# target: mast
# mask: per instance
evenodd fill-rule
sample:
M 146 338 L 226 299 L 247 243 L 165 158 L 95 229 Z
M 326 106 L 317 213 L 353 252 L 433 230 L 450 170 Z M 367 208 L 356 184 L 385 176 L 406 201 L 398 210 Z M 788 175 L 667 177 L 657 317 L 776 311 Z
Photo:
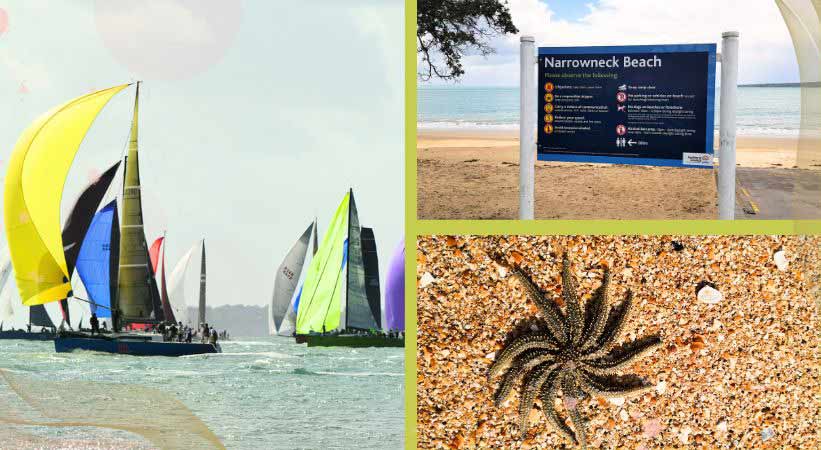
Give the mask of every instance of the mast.
M 351 252 L 350 231 L 352 226 L 351 223 L 351 211 L 353 207 L 354 201 L 352 188 L 349 188 L 349 203 L 347 223 L 348 227 L 347 250 L 344 254 L 347 259 L 344 265 L 346 268 L 345 295 L 345 303 L 341 306 L 344 310 L 345 323 L 344 330 L 348 330 L 349 316 L 347 309 L 347 303 L 350 291 L 349 292 L 350 284 L 350 256 Z
M 204 239 L 202 241 L 202 252 L 201 267 L 200 282 L 199 305 L 198 304 L 199 321 L 201 324 L 206 322 L 206 310 L 205 312 L 206 304 L 206 252 L 205 248 Z
M 140 184 L 138 149 L 138 121 L 139 81 L 136 91 L 132 125 L 123 183 L 121 238 L 120 242 L 117 299 L 117 307 L 121 316 L 120 323 L 155 321 L 151 318 L 154 307 L 151 290 L 153 279 L 149 264 L 148 254 L 143 225 Z

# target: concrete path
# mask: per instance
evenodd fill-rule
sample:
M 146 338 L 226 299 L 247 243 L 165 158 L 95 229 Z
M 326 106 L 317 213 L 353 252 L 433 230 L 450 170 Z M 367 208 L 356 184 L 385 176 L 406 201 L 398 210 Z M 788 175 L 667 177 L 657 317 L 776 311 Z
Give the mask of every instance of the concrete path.
M 821 220 L 821 171 L 798 169 L 764 168 L 747 168 L 737 167 L 737 188 L 736 219 L 743 220 Z

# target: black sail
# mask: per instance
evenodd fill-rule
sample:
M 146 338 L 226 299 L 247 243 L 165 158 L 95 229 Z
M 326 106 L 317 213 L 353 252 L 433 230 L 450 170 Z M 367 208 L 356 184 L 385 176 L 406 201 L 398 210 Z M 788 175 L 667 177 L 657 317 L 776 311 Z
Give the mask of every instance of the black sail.
M 30 322 L 32 325 L 49 328 L 55 327 L 55 325 L 50 318 L 46 310 L 45 309 L 44 305 L 33 305 L 29 307 L 30 317 Z
M 62 234 L 66 264 L 70 278 L 74 271 L 77 258 L 83 241 L 93 218 L 118 169 L 120 162 L 118 161 L 105 171 L 98 179 L 87 186 L 77 199 L 65 223 Z M 70 323 L 67 299 L 62 299 L 60 305 L 65 323 Z
M 352 190 L 351 189 L 349 204 L 347 271 L 346 314 L 346 328 L 366 330 L 377 328 L 377 323 L 369 305 L 365 287 L 365 271 L 363 259 L 361 234 L 362 230 L 359 223 L 358 214 Z
M 373 229 L 365 227 L 361 227 L 361 233 L 362 253 L 365 272 L 365 284 L 367 299 L 378 328 L 381 329 L 381 300 L 377 249 L 374 236 Z

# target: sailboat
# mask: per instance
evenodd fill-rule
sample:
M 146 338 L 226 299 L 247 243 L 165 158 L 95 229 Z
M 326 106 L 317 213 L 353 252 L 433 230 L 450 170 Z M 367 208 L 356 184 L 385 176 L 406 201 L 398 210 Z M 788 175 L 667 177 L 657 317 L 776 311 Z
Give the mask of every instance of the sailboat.
M 348 191 L 336 211 L 321 244 L 307 269 L 297 310 L 296 333 L 296 343 L 306 343 L 310 346 L 345 346 L 358 347 L 381 346 L 404 346 L 403 340 L 380 333 L 381 315 L 380 300 L 367 285 L 375 283 L 378 291 L 378 271 L 375 257 L 376 249 L 372 233 L 360 226 L 353 190 Z
M 317 250 L 317 228 L 315 220 L 305 230 L 292 247 L 278 268 L 276 274 L 273 295 L 268 314 L 270 335 L 293 336 L 296 325 L 296 313 L 302 284 L 304 280 L 304 274 L 303 267 L 309 255 L 310 243 L 313 242 L 313 250 L 310 255 L 315 255 Z
M 63 227 L 61 235 L 64 245 L 65 261 L 70 279 L 75 270 L 76 261 L 79 253 L 81 243 L 91 223 L 95 211 L 117 172 L 120 162 L 118 161 L 85 188 L 77 198 Z M 14 333 L 0 333 L 0 339 L 17 339 L 46 340 L 53 339 L 58 325 L 71 327 L 68 301 L 64 298 L 58 302 L 59 316 L 53 317 L 43 304 L 28 306 L 28 322 L 25 330 Z M 32 326 L 40 327 L 40 331 L 31 333 Z M 6 283 L 8 276 L 0 286 L 0 290 Z
M 74 296 L 71 281 L 74 263 L 69 252 L 79 241 L 67 241 L 60 228 L 60 195 L 76 152 L 95 118 L 112 97 L 130 85 L 125 84 L 81 96 L 51 110 L 36 120 L 21 135 L 11 155 L 5 182 L 4 205 L 5 229 L 17 286 L 22 303 L 27 306 L 43 305 L 67 299 L 88 301 Z M 161 322 L 164 318 L 155 279 L 149 265 L 149 255 L 143 228 L 137 141 L 139 93 L 139 83 L 137 83 L 134 112 L 123 180 L 122 207 L 116 290 L 110 307 L 115 331 L 125 328 L 137 329 Z M 153 341 L 153 336 L 118 334 L 111 337 L 92 337 L 76 334 L 55 337 L 55 349 L 59 352 L 81 349 L 117 353 L 176 356 L 186 354 L 219 352 L 219 346 L 204 344 L 180 344 Z
M 206 297 L 205 293 L 206 279 L 205 246 L 204 238 L 194 244 L 178 261 L 169 278 L 169 291 L 168 296 L 170 308 L 178 321 L 197 330 L 206 320 Z M 194 297 L 198 299 L 198 324 L 193 323 L 188 311 Z M 200 250 L 200 267 L 199 276 L 194 280 L 193 268 L 190 264 L 196 252 Z M 190 281 L 199 281 L 194 283 Z
M 176 316 L 170 304 L 167 289 L 165 271 L 166 266 L 165 261 L 166 239 L 165 234 L 161 237 L 157 238 L 151 246 L 149 253 L 152 271 L 155 273 L 155 279 L 158 273 L 160 277 L 160 297 L 163 314 L 166 322 L 173 323 L 177 323 Z

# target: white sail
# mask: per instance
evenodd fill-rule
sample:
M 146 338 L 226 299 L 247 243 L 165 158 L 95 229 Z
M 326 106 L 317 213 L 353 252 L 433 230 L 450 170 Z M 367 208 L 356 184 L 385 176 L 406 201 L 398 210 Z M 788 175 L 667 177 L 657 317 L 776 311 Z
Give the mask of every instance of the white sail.
M 293 324 L 284 328 L 284 320 L 293 307 L 294 294 L 299 283 L 308 251 L 311 237 L 313 233 L 314 224 L 310 224 L 295 243 L 287 254 L 277 270 L 275 278 L 274 291 L 269 309 L 269 334 L 289 335 L 293 333 L 293 328 L 289 334 L 283 334 L 288 332 L 287 328 L 292 328 Z
M 2 294 L 10 277 L 11 271 L 12 271 L 11 262 L 7 255 L 5 255 L 0 270 L 0 321 L 3 325 L 3 329 L 10 329 L 14 321 L 14 310 L 11 299 L 11 296 Z
M 282 336 L 293 336 L 296 330 L 297 310 L 296 302 L 300 295 L 307 271 L 302 269 L 297 285 L 298 287 L 293 293 L 290 300 L 286 314 L 279 328 L 278 334 Z M 302 266 L 304 269 L 310 262 L 312 258 L 316 253 L 319 238 L 317 228 L 316 221 L 313 222 L 311 238 L 313 242 L 313 248 L 311 252 L 306 254 L 305 260 Z
M 187 275 L 191 259 L 195 252 L 200 249 L 200 242 L 196 242 L 179 260 L 171 274 L 168 281 L 168 293 L 169 301 L 177 321 L 192 327 L 197 328 L 199 324 L 192 324 L 188 315 L 188 309 L 189 301 L 186 294 L 186 284 L 199 291 L 199 276 L 197 276 L 197 283 L 186 282 Z

